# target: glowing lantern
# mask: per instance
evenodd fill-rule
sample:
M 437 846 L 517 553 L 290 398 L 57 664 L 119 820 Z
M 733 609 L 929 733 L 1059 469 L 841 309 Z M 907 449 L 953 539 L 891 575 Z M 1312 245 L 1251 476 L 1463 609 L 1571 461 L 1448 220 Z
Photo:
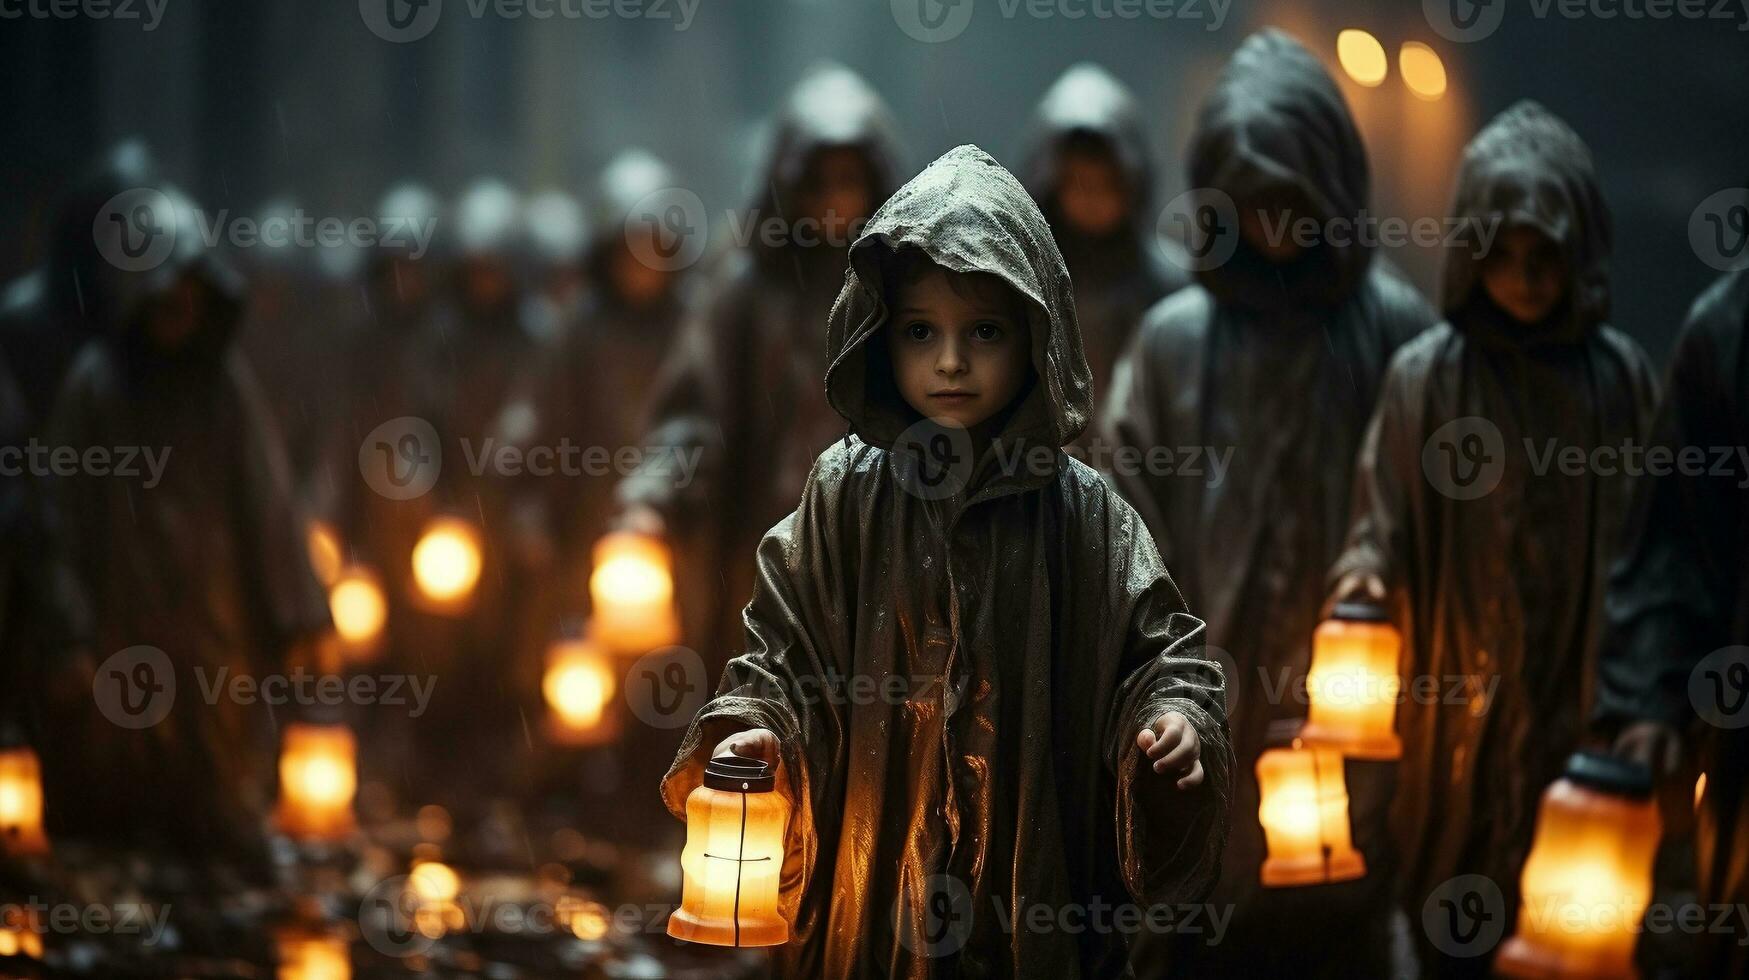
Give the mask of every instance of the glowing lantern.
M 286 727 L 279 765 L 281 790 L 277 816 L 278 824 L 285 833 L 301 840 L 331 840 L 345 837 L 355 829 L 352 805 L 356 789 L 356 743 L 352 732 L 344 726 L 295 723 Z
M 433 610 L 441 612 L 461 612 L 471 600 L 482 571 L 481 545 L 478 533 L 470 523 L 456 518 L 440 517 L 429 522 L 412 552 L 412 568 L 419 595 Z
M 1310 702 L 1308 720 L 1300 735 L 1306 743 L 1336 749 L 1347 757 L 1370 760 L 1389 760 L 1401 757 L 1401 743 L 1393 729 L 1400 688 L 1399 661 L 1402 640 L 1383 609 L 1367 603 L 1338 604 L 1331 619 L 1321 624 L 1314 633 L 1312 660 L 1307 679 Z
M 350 980 L 352 974 L 348 944 L 344 937 L 300 928 L 280 932 L 276 938 L 278 957 L 277 980 Z
M 1375 36 L 1366 31 L 1357 29 L 1347 29 L 1340 32 L 1337 39 L 1337 49 L 1338 59 L 1344 70 L 1356 83 L 1366 87 L 1376 87 L 1382 83 L 1388 73 L 1388 61 L 1384 48 Z
M 649 650 L 672 644 L 679 640 L 679 625 L 673 607 L 673 585 L 669 549 L 655 537 L 628 532 L 615 532 L 602 537 L 594 549 L 595 567 L 590 579 L 594 635 L 603 644 L 619 652 L 641 654 Z
M 1364 858 L 1351 844 L 1349 808 L 1342 758 L 1334 749 L 1308 747 L 1297 737 L 1290 745 L 1267 749 L 1255 764 L 1260 791 L 1259 817 L 1267 841 L 1267 856 L 1260 870 L 1264 886 L 1279 887 L 1332 883 L 1359 878 L 1365 874 Z
M 788 805 L 775 790 L 775 774 L 766 762 L 738 757 L 710 759 L 701 784 L 687 799 L 687 841 L 682 855 L 683 893 L 681 906 L 671 915 L 667 930 L 671 937 L 692 942 L 726 946 L 776 946 L 788 940 L 788 925 L 777 911 Z
M 344 564 L 344 551 L 338 533 L 330 523 L 313 519 L 309 524 L 307 535 L 307 547 L 311 566 L 319 581 L 324 585 L 333 585 L 340 575 Z
M 40 960 L 44 957 L 43 934 L 46 928 L 38 912 L 23 904 L 7 904 L 0 913 L 0 957 L 23 957 Z
M 1516 935 L 1503 947 L 1494 967 L 1507 976 L 1614 978 L 1635 976 L 1632 960 L 1641 917 L 1650 898 L 1652 861 L 1662 831 L 1649 772 L 1643 767 L 1605 755 L 1578 753 L 1569 759 L 1564 777 L 1552 783 L 1541 799 L 1533 845 L 1521 876 L 1522 898 Z
M 616 690 L 615 675 L 608 658 L 594 644 L 587 641 L 565 641 L 555 645 L 550 653 L 543 684 L 543 692 L 549 708 L 548 729 L 555 742 L 575 745 L 596 743 L 612 738 L 617 732 L 615 717 L 607 711 Z
M 0 851 L 14 856 L 42 855 L 48 852 L 49 846 L 43 823 L 44 798 L 40 762 L 35 752 L 27 746 L 0 749 Z
M 1446 72 L 1442 61 L 1432 48 L 1420 42 L 1409 41 L 1403 44 L 1399 54 L 1399 67 L 1405 84 L 1417 97 L 1431 101 L 1441 99 L 1447 88 Z
M 364 566 L 354 565 L 339 573 L 332 582 L 329 593 L 329 605 L 336 632 L 347 649 L 356 653 L 371 650 L 380 638 L 387 618 L 387 603 L 377 575 Z
M 464 912 L 456 901 L 460 890 L 460 878 L 453 869 L 439 861 L 417 861 L 408 876 L 407 891 L 413 900 L 415 929 L 422 935 L 432 939 L 441 938 L 448 931 L 462 928 L 465 924 Z

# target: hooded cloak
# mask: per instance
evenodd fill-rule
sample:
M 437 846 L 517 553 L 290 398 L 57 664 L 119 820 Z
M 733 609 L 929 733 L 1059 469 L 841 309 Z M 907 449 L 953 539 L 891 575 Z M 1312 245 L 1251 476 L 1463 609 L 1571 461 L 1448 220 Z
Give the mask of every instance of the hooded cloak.
M 1209 642 L 1236 666 L 1229 706 L 1237 761 L 1234 826 L 1216 902 L 1235 904 L 1234 932 L 1218 947 L 1188 939 L 1176 944 L 1225 963 L 1184 967 L 1192 972 L 1261 971 L 1269 957 L 1283 957 L 1283 968 L 1304 969 L 1301 943 L 1280 944 L 1281 923 L 1339 918 L 1344 932 L 1305 928 L 1306 943 L 1351 935 L 1362 908 L 1383 909 L 1379 883 L 1385 876 L 1383 787 L 1351 786 L 1357 844 L 1378 873 L 1346 889 L 1342 902 L 1325 890 L 1299 905 L 1306 890 L 1263 890 L 1257 877 L 1264 850 L 1254 769 L 1272 722 L 1304 718 L 1303 682 L 1323 601 L 1323 574 L 1342 549 L 1356 455 L 1388 361 L 1397 348 L 1437 319 L 1429 304 L 1360 244 L 1319 243 L 1293 262 L 1269 263 L 1241 242 L 1232 258 L 1152 308 L 1117 369 L 1104 423 L 1108 441 L 1135 464 L 1113 457 L 1110 479 L 1143 516 L 1191 606 L 1207 621 Z M 1367 202 L 1366 156 L 1341 95 L 1313 57 L 1294 40 L 1271 29 L 1244 41 L 1204 106 L 1188 163 L 1193 184 L 1218 189 L 1241 203 L 1288 189 L 1326 215 L 1356 214 Z M 1327 282 L 1315 270 L 1348 270 Z M 1249 927 L 1259 931 L 1257 941 L 1239 939 Z M 1350 956 L 1345 969 L 1366 972 Z
M 1457 873 L 1485 873 L 1501 885 L 1511 907 L 1531 835 L 1538 798 L 1583 736 L 1592 675 L 1590 655 L 1602 617 L 1604 576 L 1627 512 L 1631 479 L 1619 467 L 1563 465 L 1558 454 L 1645 442 L 1656 382 L 1639 345 L 1605 324 L 1610 235 L 1589 153 L 1572 129 L 1539 105 L 1523 101 L 1497 117 L 1465 149 L 1453 211 L 1471 233 L 1528 224 L 1551 236 L 1567 265 L 1566 299 L 1540 324 L 1520 325 L 1493 306 L 1480 286 L 1475 255 L 1448 258 L 1440 303 L 1449 320 L 1403 347 L 1391 365 L 1357 468 L 1354 524 L 1331 581 L 1353 570 L 1375 573 L 1394 591 L 1405 648 L 1406 691 L 1421 678 L 1439 679 L 1439 704 L 1406 700 L 1397 717 L 1404 748 L 1392 821 L 1401 845 L 1408 909 L 1420 908 L 1432 890 Z M 1451 250 L 1482 253 L 1474 239 L 1452 244 Z
M 700 309 L 682 328 L 655 383 L 645 444 L 702 456 L 697 478 L 682 487 L 667 466 L 643 470 L 624 481 L 617 493 L 622 507 L 647 506 L 663 516 L 675 544 L 677 591 L 688 638 L 713 665 L 724 662 L 739 640 L 738 607 L 753 586 L 747 561 L 763 532 L 793 508 L 814 457 L 844 429 L 826 402 L 820 381 L 826 371 L 819 331 L 844 278 L 845 249 L 828 245 L 805 246 L 791 239 L 775 245 L 758 237 L 727 256 Z M 896 125 L 881 98 L 856 73 L 828 64 L 810 73 L 794 88 L 778 118 L 760 191 L 745 219 L 754 222 L 795 215 L 811 163 L 822 151 L 846 147 L 860 152 L 869 167 L 871 210 L 892 192 L 900 164 Z
M 1025 163 L 1026 185 L 1050 224 L 1073 279 L 1077 314 L 1096 391 L 1103 391 L 1110 379 L 1112 367 L 1146 310 L 1164 296 L 1189 283 L 1186 262 L 1167 253 L 1175 247 L 1155 234 L 1153 200 L 1154 169 L 1140 106 L 1132 92 L 1102 67 L 1084 62 L 1068 69 L 1046 92 L 1035 111 Z M 1060 215 L 1056 200 L 1065 149 L 1078 141 L 1088 141 L 1109 151 L 1127 190 L 1130 210 L 1119 227 L 1098 239 L 1078 232 Z
M 745 614 L 746 652 L 729 663 L 715 697 L 697 713 L 662 790 L 677 817 L 717 741 L 734 731 L 761 726 L 778 734 L 783 762 L 779 789 L 792 803 L 784 871 L 784 910 L 793 938 L 775 954 L 783 976 L 1125 976 L 1125 934 L 1115 930 L 1040 931 L 1024 911 L 1197 901 L 1219 869 L 1231 772 L 1219 666 L 1200 658 L 1201 623 L 1187 612 L 1136 514 L 1090 469 L 1061 451 L 1085 426 L 1092 400 L 1066 270 L 1042 216 L 1016 180 L 977 147 L 961 146 L 936 161 L 883 205 L 852 250 L 849 274 L 829 321 L 827 393 L 853 432 L 818 457 L 796 510 L 767 535 L 757 551 L 758 584 Z M 881 352 L 895 251 L 915 248 L 946 269 L 996 275 L 1027 304 L 1035 379 L 968 477 L 946 496 L 918 492 L 907 478 L 916 415 L 900 401 Z M 1149 769 L 1134 742 L 1139 731 L 1166 710 L 1182 712 L 1201 737 L 1205 784 L 1183 792 Z M 904 697 L 848 700 L 843 685 L 868 678 L 901 681 Z M 965 901 L 941 942 L 926 928 L 942 896 Z M 1003 464 L 1030 449 L 1045 465 Z

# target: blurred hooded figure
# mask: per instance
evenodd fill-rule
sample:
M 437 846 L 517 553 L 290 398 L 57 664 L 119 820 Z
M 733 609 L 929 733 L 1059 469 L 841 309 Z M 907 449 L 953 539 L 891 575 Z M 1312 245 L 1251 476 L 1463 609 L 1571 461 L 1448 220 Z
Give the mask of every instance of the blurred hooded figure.
M 1154 170 L 1140 107 L 1133 94 L 1108 72 L 1095 64 L 1083 63 L 1069 68 L 1047 91 L 1036 108 L 1025 166 L 1027 188 L 1044 212 L 1071 272 L 1085 349 L 1097 393 L 1106 391 L 1115 361 L 1144 314 L 1159 299 L 1189 283 L 1187 261 L 1169 256 L 1178 246 L 1158 238 L 1151 211 Z
M 895 121 L 885 103 L 862 78 L 842 66 L 827 64 L 812 71 L 797 84 L 778 113 L 760 192 L 745 219 L 751 239 L 728 254 L 700 314 L 690 318 L 667 357 L 650 403 L 647 447 L 660 447 L 655 466 L 641 467 L 617 491 L 627 525 L 667 534 L 676 552 L 677 589 L 687 640 L 713 669 L 720 666 L 740 644 L 739 610 L 752 586 L 752 556 L 761 534 L 791 509 L 813 460 L 845 428 L 824 398 L 825 349 L 817 340 L 843 280 L 848 246 L 863 222 L 894 189 L 901 165 Z M 699 461 L 694 479 L 676 478 L 675 454 Z M 770 241 L 758 226 L 779 218 L 785 233 Z
M 1607 620 L 1597 667 L 1595 722 L 1614 740 L 1616 751 L 1666 776 L 1680 764 L 1704 772 L 1707 782 L 1697 810 L 1699 901 L 1708 907 L 1741 907 L 1749 897 L 1749 728 L 1701 723 L 1689 690 L 1699 664 L 1711 654 L 1749 641 L 1749 498 L 1749 471 L 1738 454 L 1721 470 L 1714 469 L 1713 447 L 1749 447 L 1749 272 L 1739 270 L 1723 277 L 1696 299 L 1676 344 L 1654 429 L 1654 444 L 1677 453 L 1698 446 L 1708 453 L 1705 474 L 1673 470 L 1641 478 L 1635 488 L 1635 505 L 1624 552 L 1612 572 L 1604 609 Z M 1749 952 L 1739 923 L 1734 930 L 1707 931 L 1695 976 L 1742 976 L 1749 971 Z M 1726 683 L 1702 681 L 1709 722 L 1743 717 L 1734 701 L 1743 690 L 1730 679 L 1728 653 L 1718 671 Z
M 1627 515 L 1632 478 L 1621 467 L 1568 469 L 1552 454 L 1646 442 L 1656 381 L 1640 345 L 1604 323 L 1609 311 L 1610 220 L 1588 150 L 1577 134 L 1542 106 L 1527 100 L 1497 116 L 1468 144 L 1451 212 L 1462 221 L 1462 239 L 1447 246 L 1439 300 L 1447 321 L 1404 347 L 1391 363 L 1357 466 L 1354 520 L 1346 548 L 1331 572 L 1335 597 L 1391 595 L 1405 642 L 1405 677 L 1468 678 L 1466 697 L 1429 704 L 1407 701 L 1397 720 L 1404 746 L 1391 822 L 1400 840 L 1406 909 L 1420 909 L 1439 885 L 1458 874 L 1485 874 L 1501 887 L 1510 923 L 1540 795 L 1585 736 L 1593 677 L 1591 656 L 1602 622 L 1605 575 Z M 1451 961 L 1424 949 L 1431 973 L 1466 974 L 1486 970 L 1486 957 Z
M 1342 549 L 1355 458 L 1387 364 L 1395 349 L 1437 319 L 1427 302 L 1363 245 L 1323 241 L 1303 250 L 1277 248 L 1257 227 L 1283 218 L 1354 219 L 1369 203 L 1369 174 L 1365 150 L 1341 93 L 1317 59 L 1289 35 L 1269 29 L 1244 41 L 1201 109 L 1188 160 L 1190 185 L 1230 196 L 1245 228 L 1229 260 L 1197 273 L 1197 283 L 1153 307 L 1116 369 L 1105 422 L 1110 441 L 1143 452 L 1165 446 L 1180 465 L 1167 474 L 1118 469 L 1113 481 L 1144 516 L 1193 611 L 1208 622 L 1210 647 L 1229 654 L 1237 679 L 1229 708 L 1237 761 L 1232 835 L 1214 903 L 1236 908 L 1231 928 L 1218 945 L 1190 935 L 1172 937 L 1175 975 L 1302 973 L 1321 962 L 1346 975 L 1380 975 L 1388 970 L 1389 864 L 1383 813 L 1389 790 L 1349 767 L 1355 837 L 1370 867 L 1366 880 L 1312 889 L 1263 889 L 1258 876 L 1264 853 L 1255 769 L 1273 720 L 1303 718 L 1305 705 L 1288 695 L 1305 675 L 1323 601 L 1322 575 Z M 1165 964 L 1164 939 L 1148 938 L 1135 960 L 1140 974 L 1157 973 Z
M 524 207 L 530 262 L 534 280 L 528 293 L 525 318 L 535 336 L 555 341 L 575 319 L 582 304 L 587 280 L 584 256 L 589 240 L 588 226 L 583 207 L 575 197 L 563 190 L 547 190 L 531 196 Z
M 10 362 L 31 427 L 45 423 L 68 367 L 85 343 L 104 332 L 111 320 L 122 273 L 104 259 L 96 245 L 92 227 L 107 204 L 120 193 L 151 186 L 158 175 L 149 150 L 140 139 L 122 140 L 101 155 L 64 193 L 51 224 L 48 263 L 8 285 L 0 302 L 0 352 Z
M 238 279 L 201 248 L 190 201 L 164 187 L 109 244 L 125 235 L 172 236 L 170 253 L 154 267 L 126 274 L 109 307 L 105 334 L 82 352 L 70 372 L 50 424 L 54 445 L 113 454 L 115 472 L 87 471 L 49 483 L 59 537 L 93 613 L 79 643 L 83 695 L 60 707 L 57 735 L 44 743 L 52 821 L 70 835 L 171 845 L 205 857 L 258 856 L 259 823 L 273 779 L 273 723 L 268 707 L 221 695 L 207 704 L 200 690 L 237 676 L 284 672 L 327 625 L 326 605 L 310 571 L 281 442 L 252 374 L 233 341 L 243 308 Z M 142 644 L 163 651 L 174 679 L 142 664 L 93 677 L 94 661 Z M 114 720 L 114 711 L 148 711 L 172 681 L 180 690 L 163 721 L 135 731 Z M 115 698 L 91 697 L 94 683 L 114 686 Z M 121 465 L 131 446 L 141 450 L 128 472 Z

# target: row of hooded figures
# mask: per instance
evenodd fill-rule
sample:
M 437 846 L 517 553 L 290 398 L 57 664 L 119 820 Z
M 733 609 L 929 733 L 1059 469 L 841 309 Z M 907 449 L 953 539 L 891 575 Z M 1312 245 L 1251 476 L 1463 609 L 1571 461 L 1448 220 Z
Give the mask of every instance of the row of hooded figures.
M 349 559 L 375 566 L 389 606 L 386 650 L 370 670 L 436 678 L 421 714 L 359 710 L 364 776 L 413 804 L 517 793 L 575 808 L 573 766 L 526 737 L 543 646 L 586 612 L 591 545 L 614 528 L 659 536 L 670 545 L 684 640 L 722 685 L 686 728 L 638 731 L 589 772 L 584 827 L 667 849 L 675 840 L 654 791 L 675 811 L 713 752 L 765 754 L 795 806 L 784 885 L 792 938 L 775 959 L 788 975 L 1116 974 L 1130 955 L 1143 975 L 1385 975 L 1418 958 L 1429 973 L 1477 973 L 1487 959 L 1450 956 L 1421 927 L 1425 899 L 1459 875 L 1486 875 L 1513 903 L 1542 793 L 1575 748 L 1600 742 L 1663 769 L 1711 765 L 1698 886 L 1713 899 L 1745 887 L 1736 792 L 1745 753 L 1677 736 L 1692 724 L 1685 659 L 1743 636 L 1741 491 L 1732 484 L 1537 469 L 1520 446 L 1605 447 L 1660 437 L 1741 442 L 1745 287 L 1741 274 L 1710 290 L 1681 339 L 1661 416 L 1653 368 L 1636 342 L 1609 326 L 1610 219 L 1586 145 L 1559 117 L 1524 101 L 1483 127 L 1463 153 L 1452 216 L 1500 229 L 1486 249 L 1458 241 L 1444 255 L 1436 309 L 1364 242 L 1283 240 L 1279 218 L 1354 216 L 1369 206 L 1368 156 L 1345 101 L 1322 63 L 1273 29 L 1245 40 L 1199 110 L 1186 179 L 1234 201 L 1239 235 L 1229 259 L 1201 266 L 1155 234 L 1145 108 L 1099 67 L 1075 66 L 1044 95 L 1018 179 L 975 147 L 953 150 L 907 183 L 889 110 L 858 76 L 832 65 L 804 77 L 778 113 L 753 215 L 815 220 L 816 236 L 753 237 L 685 267 L 629 214 L 679 178 L 648 153 L 622 153 L 602 174 L 588 213 L 556 196 L 530 208 L 503 184 L 477 184 L 448 206 L 414 184 L 388 194 L 378 219 L 439 229 L 428 250 L 385 238 L 342 284 L 258 250 L 246 292 L 211 254 L 181 248 L 150 271 L 119 271 L 93 248 L 91 215 L 122 190 L 164 186 L 138 143 L 119 148 L 67 196 L 40 270 L 9 289 L 2 324 L 5 446 L 171 448 L 161 473 L 8 478 L 1 629 L 8 677 L 0 712 L 41 747 L 54 832 L 248 859 L 271 785 L 272 720 L 256 707 L 184 695 L 145 733 L 112 725 L 91 703 L 98 665 L 117 650 L 158 647 L 184 672 L 321 670 L 329 607 L 305 556 L 309 516 L 329 522 Z M 1291 681 L 1305 675 L 1313 629 L 1337 599 L 1385 604 L 1406 639 L 1402 675 L 1463 679 L 1463 697 L 1405 701 L 1397 721 L 1405 752 L 1386 777 L 1350 778 L 1352 828 L 1371 873 L 1345 885 L 1265 890 L 1256 762 L 1276 724 L 1305 716 Z M 1222 936 L 1003 931 L 979 902 L 1207 902 Z M 483 571 L 467 616 L 437 617 L 413 604 L 408 556 L 427 521 L 447 513 L 480 528 Z M 884 465 L 927 418 L 966 438 L 972 464 L 950 493 L 917 492 Z M 901 940 L 922 886 L 947 874 L 978 911 L 966 940 L 943 958 Z M 860 674 L 938 677 L 940 697 L 872 705 L 806 696 L 806 679 Z M 442 457 L 416 493 L 368 474 L 373 431 L 394 474 L 411 420 L 431 427 Z M 537 478 L 490 463 L 499 446 L 604 447 L 594 470 Z M 1479 418 L 1496 437 L 1458 440 L 1448 475 L 1423 454 L 1442 425 Z

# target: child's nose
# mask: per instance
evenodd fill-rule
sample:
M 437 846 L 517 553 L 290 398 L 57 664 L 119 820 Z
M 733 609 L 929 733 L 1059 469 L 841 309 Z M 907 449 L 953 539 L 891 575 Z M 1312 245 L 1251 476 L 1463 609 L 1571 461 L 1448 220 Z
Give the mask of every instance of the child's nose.
M 964 372 L 967 366 L 961 345 L 958 340 L 950 338 L 943 343 L 939 349 L 936 370 L 943 375 L 956 375 Z

